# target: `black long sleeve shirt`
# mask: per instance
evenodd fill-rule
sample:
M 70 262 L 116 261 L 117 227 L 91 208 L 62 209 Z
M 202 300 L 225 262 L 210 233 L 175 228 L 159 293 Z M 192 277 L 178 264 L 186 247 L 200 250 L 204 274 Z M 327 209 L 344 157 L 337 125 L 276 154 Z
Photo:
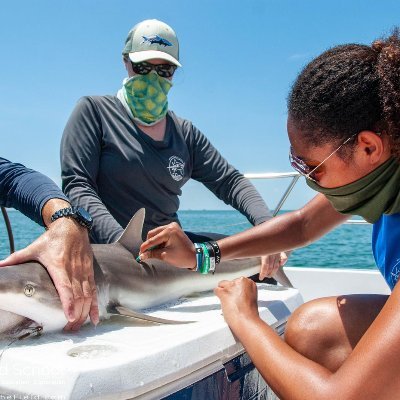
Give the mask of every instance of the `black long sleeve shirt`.
M 63 189 L 73 204 L 81 206 L 88 210 L 93 217 L 94 223 L 91 232 L 91 240 L 95 243 L 108 243 L 116 240 L 137 210 L 144 207 L 146 212 L 143 234 L 157 226 L 164 225 L 174 221 L 179 223 L 177 214 L 182 186 L 191 178 L 201 182 L 220 199 L 242 213 L 254 225 L 260 224 L 271 217 L 268 207 L 253 185 L 236 169 L 226 161 L 210 142 L 190 121 L 179 118 L 172 111 L 168 112 L 165 138 L 161 141 L 155 141 L 143 132 L 131 119 L 125 108 L 116 96 L 92 96 L 82 98 L 75 108 L 65 128 L 61 145 L 61 160 Z

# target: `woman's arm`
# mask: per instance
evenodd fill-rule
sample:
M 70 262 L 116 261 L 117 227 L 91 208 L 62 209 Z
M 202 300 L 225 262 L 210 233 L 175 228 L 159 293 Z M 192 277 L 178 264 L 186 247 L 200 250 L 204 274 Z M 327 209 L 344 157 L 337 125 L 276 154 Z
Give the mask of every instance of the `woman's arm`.
M 271 254 L 304 246 L 316 240 L 335 227 L 345 221 L 349 217 L 338 213 L 324 196 L 319 194 L 300 210 L 284 214 L 262 224 L 237 234 L 217 241 L 221 251 L 222 260 L 241 258 Z M 194 246 L 176 223 L 157 228 L 148 233 L 148 240 L 140 247 L 141 259 L 154 258 L 162 259 L 174 265 L 187 268 L 196 265 Z M 158 248 L 150 250 L 153 246 L 158 246 Z
M 251 182 L 229 163 L 211 143 L 206 136 L 201 133 L 197 128 L 190 124 L 191 134 L 189 137 L 193 139 L 191 147 L 191 151 L 193 158 L 193 163 L 192 178 L 201 182 L 220 199 L 231 206 L 245 216 L 252 225 L 258 225 L 272 218 L 272 214 L 262 197 Z M 261 280 L 274 275 L 280 266 L 284 265 L 287 260 L 287 256 L 283 251 L 276 254 L 264 255 L 261 259 L 260 273 L 259 276 Z
M 232 282 L 224 281 L 214 290 L 221 301 L 223 314 L 232 331 L 245 348 L 256 367 L 280 399 L 301 400 L 299 399 L 332 400 L 397 399 L 400 391 L 400 383 L 398 376 L 400 365 L 400 315 L 398 311 L 400 306 L 400 286 L 396 287 L 378 316 L 358 343 L 351 354 L 336 372 L 332 372 L 317 363 L 306 358 L 286 344 L 267 324 L 260 319 L 257 308 L 257 291 L 255 283 L 246 278 L 240 278 Z
M 102 135 L 101 120 L 94 102 L 91 98 L 82 98 L 75 107 L 66 125 L 61 142 L 61 164 L 63 189 L 73 205 L 85 207 L 93 217 L 93 226 L 90 234 L 93 242 L 98 243 L 110 243 L 115 241 L 124 230 L 109 212 L 99 196 L 96 182 L 102 150 Z
M 312 200 L 299 210 L 281 215 L 268 222 L 224 239 L 218 242 L 221 251 L 222 259 L 227 259 L 248 257 L 255 256 L 298 248 L 309 244 L 315 241 L 338 225 L 342 223 L 350 217 L 338 213 L 324 195 L 318 194 Z

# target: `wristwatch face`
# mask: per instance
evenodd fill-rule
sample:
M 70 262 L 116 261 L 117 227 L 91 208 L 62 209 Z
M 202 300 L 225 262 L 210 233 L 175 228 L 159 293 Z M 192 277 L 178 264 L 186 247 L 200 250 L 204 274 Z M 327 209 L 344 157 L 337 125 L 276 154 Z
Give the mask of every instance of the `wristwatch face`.
M 84 220 L 84 222 L 90 225 L 92 224 L 93 220 L 91 216 L 84 208 L 80 207 L 79 206 L 77 210 L 76 210 L 78 215 Z

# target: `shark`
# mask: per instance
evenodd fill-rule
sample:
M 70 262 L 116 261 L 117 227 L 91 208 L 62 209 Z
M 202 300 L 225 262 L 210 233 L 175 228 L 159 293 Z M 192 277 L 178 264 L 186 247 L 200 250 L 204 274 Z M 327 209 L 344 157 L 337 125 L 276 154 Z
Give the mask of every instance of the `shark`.
M 142 43 L 155 44 L 163 45 L 165 47 L 174 45 L 166 39 L 161 37 L 158 35 L 154 35 L 152 36 L 142 36 L 143 39 Z
M 165 320 L 143 314 L 142 310 L 150 309 L 198 292 L 210 291 L 222 280 L 229 280 L 242 276 L 253 276 L 259 272 L 261 261 L 259 257 L 220 262 L 214 274 L 201 275 L 188 269 L 178 268 L 156 259 L 138 263 L 135 258 L 142 243 L 142 232 L 145 215 L 145 209 L 140 209 L 133 217 L 120 237 L 115 243 L 93 245 L 93 266 L 98 298 L 100 320 L 104 320 L 115 314 L 133 318 L 143 319 L 157 323 L 182 323 L 178 321 Z M 8 337 L 19 338 L 28 336 L 32 333 L 39 334 L 46 332 L 62 331 L 66 321 L 57 291 L 46 269 L 36 261 L 0 268 L 0 337 Z M 291 286 L 282 270 L 276 279 L 285 286 Z

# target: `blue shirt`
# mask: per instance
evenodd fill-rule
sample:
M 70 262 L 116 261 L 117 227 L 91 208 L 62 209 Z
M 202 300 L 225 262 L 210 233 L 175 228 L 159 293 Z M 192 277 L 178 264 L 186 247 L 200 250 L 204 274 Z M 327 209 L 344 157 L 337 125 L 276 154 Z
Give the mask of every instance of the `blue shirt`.
M 373 226 L 372 245 L 375 261 L 380 271 L 391 289 L 393 289 L 398 280 L 400 272 L 400 213 L 390 215 L 382 215 L 378 221 Z
M 16 208 L 25 215 L 33 220 L 43 226 L 43 222 L 41 214 L 42 209 L 47 201 L 53 198 L 59 198 L 68 201 L 67 197 L 63 193 L 51 179 L 40 173 L 27 168 L 21 164 L 13 163 L 5 159 L 0 157 L 0 206 Z

